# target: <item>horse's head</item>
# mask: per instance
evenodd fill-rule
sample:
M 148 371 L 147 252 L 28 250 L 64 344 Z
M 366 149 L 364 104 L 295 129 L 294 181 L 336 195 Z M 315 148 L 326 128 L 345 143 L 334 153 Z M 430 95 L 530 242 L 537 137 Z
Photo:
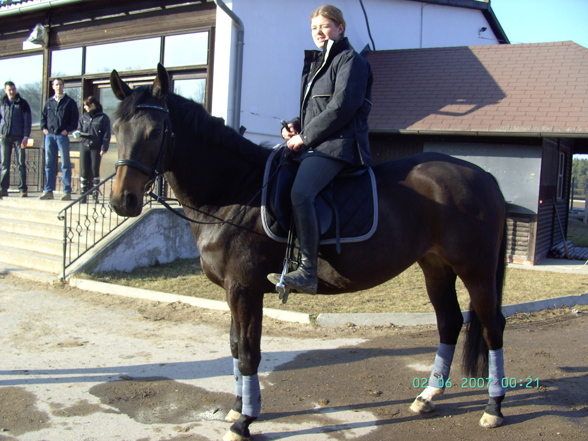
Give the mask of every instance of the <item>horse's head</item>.
M 116 120 L 113 126 L 118 146 L 118 160 L 116 164 L 116 180 L 113 187 L 110 204 L 119 215 L 133 217 L 141 214 L 143 203 L 143 195 L 150 187 L 157 176 L 163 173 L 165 153 L 173 137 L 169 123 L 169 113 L 165 97 L 169 91 L 170 84 L 168 74 L 160 63 L 157 69 L 158 73 L 151 87 L 144 86 L 133 90 L 122 80 L 116 70 L 112 71 L 110 78 L 111 87 L 116 97 L 121 101 L 115 115 Z

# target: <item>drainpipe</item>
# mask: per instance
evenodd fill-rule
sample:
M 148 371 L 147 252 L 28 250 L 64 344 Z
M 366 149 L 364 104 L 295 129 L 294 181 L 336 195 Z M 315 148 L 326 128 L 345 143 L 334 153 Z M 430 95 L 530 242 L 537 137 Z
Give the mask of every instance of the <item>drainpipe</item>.
M 423 36 L 424 28 L 423 30 L 424 22 L 424 7 L 428 6 L 429 5 L 423 3 L 421 4 L 420 21 L 420 39 L 419 48 L 423 48 Z
M 244 39 L 244 27 L 242 22 L 236 14 L 221 0 L 214 0 L 214 3 L 219 7 L 230 17 L 237 28 L 237 41 L 235 47 L 236 52 L 235 59 L 235 67 L 232 80 L 231 80 L 233 88 L 233 110 L 231 119 L 227 124 L 239 132 L 240 126 L 241 100 L 243 63 Z

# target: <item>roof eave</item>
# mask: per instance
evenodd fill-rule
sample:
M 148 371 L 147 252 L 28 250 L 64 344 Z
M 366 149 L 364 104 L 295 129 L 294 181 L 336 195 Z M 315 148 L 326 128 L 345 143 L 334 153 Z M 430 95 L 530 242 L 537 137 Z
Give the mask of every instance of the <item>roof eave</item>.
M 83 2 L 88 0 L 48 0 L 48 1 L 33 3 L 20 3 L 7 6 L 0 8 L 0 16 L 6 16 L 19 14 L 23 14 L 35 11 L 59 7 L 65 5 L 73 3 L 78 3 Z
M 471 0 L 410 0 L 415 2 L 432 4 L 444 6 L 449 6 L 480 10 L 488 22 L 491 29 L 500 44 L 510 44 L 510 42 L 492 9 L 490 2 Z
M 409 129 L 387 128 L 371 128 L 369 133 L 380 134 L 422 135 L 435 136 L 464 136 L 487 137 L 517 137 L 540 138 L 588 138 L 588 132 L 541 132 L 531 131 L 527 132 L 521 131 L 465 131 L 434 129 Z
M 491 28 L 499 43 L 500 44 L 510 44 L 510 41 L 507 36 L 490 5 L 488 3 L 488 9 L 482 10 L 483 14 L 488 22 Z

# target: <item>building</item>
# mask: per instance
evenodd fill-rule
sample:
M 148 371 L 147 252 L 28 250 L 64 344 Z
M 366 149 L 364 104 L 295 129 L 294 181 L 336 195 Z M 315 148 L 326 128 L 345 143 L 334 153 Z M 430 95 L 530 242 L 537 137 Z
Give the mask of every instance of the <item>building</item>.
M 258 141 L 279 140 L 280 120 L 298 114 L 299 82 L 303 50 L 313 48 L 309 26 L 310 13 L 324 2 L 313 0 L 286 2 L 259 0 L 207 1 L 167 0 L 0 0 L 0 78 L 4 81 L 11 79 L 36 110 L 37 124 L 42 104 L 51 93 L 50 80 L 56 76 L 64 79 L 67 93 L 79 100 L 91 94 L 98 96 L 109 114 L 117 104 L 109 88 L 108 75 L 114 68 L 134 86 L 153 80 L 157 63 L 162 62 L 169 72 L 175 91 L 204 103 L 213 115 L 222 117 L 233 127 L 246 126 L 248 138 Z M 487 2 L 471 0 L 340 0 L 335 2 L 343 11 L 348 22 L 347 36 L 358 51 L 368 48 L 382 50 L 427 47 L 497 44 L 508 41 Z M 46 45 L 25 42 L 38 24 L 47 32 Z M 38 145 L 42 140 L 38 131 L 34 134 Z
M 509 260 L 521 263 L 533 264 L 546 256 L 552 246 L 562 241 L 567 229 L 572 157 L 574 153 L 588 153 L 588 49 L 572 42 L 438 48 L 371 52 L 368 56 L 376 79 L 373 92 L 376 97 L 370 118 L 372 148 L 378 161 L 423 151 L 438 151 L 462 158 L 480 165 L 496 177 L 509 204 Z
M 510 45 L 488 1 L 462 0 L 340 0 L 332 2 L 342 9 L 347 21 L 346 34 L 357 51 L 366 51 L 375 73 L 374 109 L 370 120 L 375 157 L 380 161 L 419 151 L 434 149 L 465 157 L 489 169 L 497 176 L 511 204 L 509 219 L 511 243 L 510 259 L 532 264 L 545 256 L 551 244 L 566 232 L 556 228 L 558 218 L 566 225 L 571 154 L 585 152 L 586 125 L 579 115 L 576 125 L 568 114 L 586 114 L 586 105 L 570 101 L 576 93 L 558 81 L 578 80 L 586 82 L 585 49 L 570 42 L 553 45 Z M 13 80 L 35 111 L 33 134 L 36 147 L 44 142 L 38 125 L 42 105 L 51 93 L 50 80 L 56 77 L 64 78 L 67 93 L 79 101 L 89 95 L 97 95 L 110 115 L 118 104 L 109 87 L 109 73 L 115 68 L 131 86 L 152 83 L 158 61 L 166 65 L 175 92 L 202 102 L 213 115 L 223 117 L 230 126 L 246 128 L 246 136 L 257 142 L 279 142 L 280 121 L 298 114 L 299 84 L 303 49 L 313 49 L 309 26 L 310 12 L 327 1 L 303 0 L 288 2 L 261 0 L 140 0 L 0 0 L 0 80 Z M 538 65 L 549 81 L 552 63 L 561 64 L 572 54 L 579 70 L 553 75 L 551 83 L 557 90 L 549 107 L 543 101 L 523 100 Z M 511 78 L 501 61 L 508 53 Z M 512 107 L 517 109 L 514 116 L 507 112 Z M 529 65 L 517 62 L 529 58 Z

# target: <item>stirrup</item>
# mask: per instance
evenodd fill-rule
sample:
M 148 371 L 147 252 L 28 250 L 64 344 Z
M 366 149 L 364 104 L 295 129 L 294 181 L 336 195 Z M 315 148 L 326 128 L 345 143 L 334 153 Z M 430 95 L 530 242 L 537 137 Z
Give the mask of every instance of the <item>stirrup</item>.
M 295 238 L 293 221 L 293 217 L 292 217 L 289 230 L 283 268 L 278 282 L 276 283 L 275 288 L 278 293 L 278 297 L 282 302 L 282 304 L 286 304 L 289 295 L 292 289 L 284 283 L 284 278 L 286 274 L 296 269 L 300 264 L 299 260 L 295 260 L 293 257 L 294 251 L 294 242 Z
M 290 273 L 291 265 L 298 263 L 288 258 L 287 257 L 284 261 L 284 265 L 280 276 L 280 280 L 276 283 L 275 287 L 279 298 L 282 302 L 282 304 L 286 304 L 289 295 L 292 289 L 284 283 L 284 277 L 289 271 Z

